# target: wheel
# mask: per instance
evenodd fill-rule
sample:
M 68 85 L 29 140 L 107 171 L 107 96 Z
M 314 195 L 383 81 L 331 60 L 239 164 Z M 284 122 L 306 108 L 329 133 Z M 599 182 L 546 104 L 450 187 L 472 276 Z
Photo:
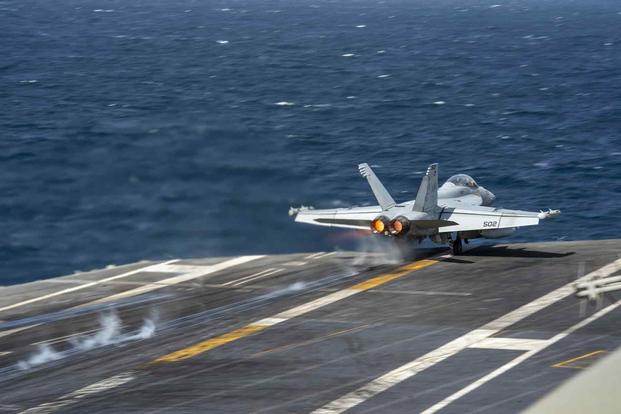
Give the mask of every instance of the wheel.
M 452 251 L 453 255 L 460 255 L 462 252 L 463 251 L 462 246 L 462 241 L 460 237 L 457 237 L 453 242 L 451 248 L 452 246 Z

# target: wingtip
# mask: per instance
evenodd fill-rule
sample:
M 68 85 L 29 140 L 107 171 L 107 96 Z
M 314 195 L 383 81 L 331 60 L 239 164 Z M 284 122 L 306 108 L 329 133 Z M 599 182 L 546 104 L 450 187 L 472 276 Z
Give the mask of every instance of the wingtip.
M 433 163 L 429 165 L 427 171 L 427 175 L 438 170 L 439 163 Z
M 538 218 L 544 220 L 542 219 L 554 218 L 560 215 L 561 214 L 561 210 L 555 209 L 557 210 L 548 209 L 548 211 L 540 211 L 539 215 L 538 213 Z
M 364 177 L 368 177 L 366 176 L 370 175 L 371 170 L 368 164 L 366 163 L 362 163 L 358 165 L 358 167 L 360 174 Z

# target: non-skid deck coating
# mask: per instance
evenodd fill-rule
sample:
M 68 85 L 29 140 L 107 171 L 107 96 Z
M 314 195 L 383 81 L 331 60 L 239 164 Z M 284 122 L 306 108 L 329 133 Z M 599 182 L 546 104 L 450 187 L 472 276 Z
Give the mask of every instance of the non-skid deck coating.
M 348 252 L 219 258 L 140 263 L 0 289 L 0 412 L 83 412 L 336 413 L 340 412 L 511 413 L 520 411 L 569 378 L 593 364 L 620 345 L 621 314 L 615 294 L 605 297 L 600 307 L 588 306 L 583 310 L 570 285 L 578 278 L 597 271 L 606 276 L 620 273 L 620 240 L 519 244 L 478 247 L 452 259 L 444 252 L 399 264 L 384 264 L 379 256 Z

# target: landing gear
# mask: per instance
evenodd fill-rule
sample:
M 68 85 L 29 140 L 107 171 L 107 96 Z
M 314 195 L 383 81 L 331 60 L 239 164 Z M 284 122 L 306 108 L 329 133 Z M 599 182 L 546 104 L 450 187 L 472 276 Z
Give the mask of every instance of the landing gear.
M 451 243 L 452 254 L 455 256 L 461 254 L 463 250 L 462 243 L 462 239 L 461 239 L 458 234 L 457 237 Z

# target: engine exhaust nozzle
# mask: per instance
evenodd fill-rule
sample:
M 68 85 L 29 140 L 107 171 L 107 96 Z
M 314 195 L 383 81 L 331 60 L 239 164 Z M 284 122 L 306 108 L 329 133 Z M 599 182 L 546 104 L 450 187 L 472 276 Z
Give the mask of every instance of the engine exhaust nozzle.
M 408 219 L 402 216 L 398 216 L 397 218 L 393 219 L 390 223 L 389 228 L 390 234 L 397 236 L 397 235 L 401 235 L 405 234 L 409 231 L 410 227 L 410 223 Z
M 384 216 L 380 216 L 376 218 L 371 222 L 371 231 L 375 234 L 387 234 L 389 230 L 390 222 L 388 218 Z

